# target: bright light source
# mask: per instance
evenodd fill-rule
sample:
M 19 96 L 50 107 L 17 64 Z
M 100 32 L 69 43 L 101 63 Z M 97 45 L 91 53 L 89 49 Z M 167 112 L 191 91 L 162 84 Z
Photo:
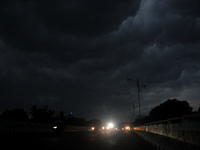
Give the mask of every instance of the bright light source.
M 53 126 L 53 129 L 57 129 L 57 126 Z
M 130 130 L 130 127 L 128 126 L 124 129 L 129 130 Z
M 107 127 L 107 129 L 108 131 L 109 127 Z
M 109 123 L 108 126 L 109 128 L 113 128 L 114 125 L 111 123 Z
M 104 128 L 106 127 L 102 127 L 102 130 L 106 129 Z
M 93 130 L 96 128 L 92 127 L 92 131 Z

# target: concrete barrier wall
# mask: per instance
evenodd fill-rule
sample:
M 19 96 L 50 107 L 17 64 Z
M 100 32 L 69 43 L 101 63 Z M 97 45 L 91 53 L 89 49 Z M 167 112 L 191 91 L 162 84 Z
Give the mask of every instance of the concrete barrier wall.
M 152 133 L 161 135 L 176 139 L 181 141 L 186 142 L 191 144 L 200 145 L 200 115 L 194 115 L 192 116 L 186 116 L 179 118 L 171 119 L 163 121 L 156 122 L 145 124 L 140 126 L 134 127 L 134 130 L 150 132 Z
M 5 122 L 0 122 L 0 133 L 42 133 L 40 132 L 44 133 L 53 132 L 53 128 L 51 127 L 54 127 L 50 124 L 35 123 L 25 122 L 19 122 L 7 121 L 3 121 Z

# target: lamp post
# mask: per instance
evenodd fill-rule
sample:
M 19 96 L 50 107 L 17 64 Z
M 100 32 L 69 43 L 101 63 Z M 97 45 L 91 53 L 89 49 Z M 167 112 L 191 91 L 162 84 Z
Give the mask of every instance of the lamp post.
M 135 111 L 136 107 L 134 103 L 134 101 L 132 105 L 133 109 L 133 117 L 135 120 Z
M 138 101 L 139 113 L 139 119 L 141 119 L 141 115 L 140 104 L 140 92 L 142 88 L 146 88 L 146 86 L 144 85 L 140 86 L 138 77 L 136 80 L 131 79 L 127 79 L 128 83 L 130 81 L 132 81 L 136 84 L 137 88 Z

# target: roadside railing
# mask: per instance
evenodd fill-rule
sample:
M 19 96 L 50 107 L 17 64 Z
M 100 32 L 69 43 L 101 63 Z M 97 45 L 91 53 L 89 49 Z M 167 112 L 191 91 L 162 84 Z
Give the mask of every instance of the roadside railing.
M 165 136 L 176 139 L 177 140 L 189 143 L 191 144 L 200 145 L 200 114 L 195 114 L 197 115 L 190 115 L 177 118 L 173 118 L 171 119 L 154 122 L 149 123 L 134 127 L 133 129 L 136 131 L 140 131 L 149 132 L 156 134 Z
M 54 127 L 50 124 L 40 123 L 22 122 L 8 121 L 1 121 L 0 124 L 0 133 L 46 133 L 53 132 L 53 128 L 51 127 Z

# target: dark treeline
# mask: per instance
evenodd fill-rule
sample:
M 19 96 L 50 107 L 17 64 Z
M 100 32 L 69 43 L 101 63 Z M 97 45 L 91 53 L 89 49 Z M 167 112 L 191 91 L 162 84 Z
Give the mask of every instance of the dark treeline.
M 29 118 L 27 114 L 24 110 L 23 108 L 19 109 L 18 108 L 16 109 L 10 110 L 6 109 L 0 116 L 0 120 L 13 121 L 29 121 Z
M 46 106 L 39 107 L 35 105 L 34 104 L 31 108 L 29 113 L 25 112 L 25 111 L 23 108 L 19 109 L 18 108 L 10 110 L 6 109 L 1 115 L 0 113 L 0 120 L 3 121 L 16 121 L 25 122 L 44 123 L 49 123 L 54 124 L 52 123 L 62 122 L 66 124 L 67 125 L 72 125 L 87 126 L 90 122 L 85 120 L 84 118 L 80 118 L 76 117 L 73 116 L 72 112 L 66 115 L 65 114 L 63 111 L 58 112 L 58 114 L 56 114 L 54 110 L 50 108 L 46 105 Z
M 35 105 L 31 107 L 30 117 L 30 121 L 35 122 L 49 123 L 53 123 L 55 120 L 56 119 L 55 112 L 53 109 L 50 108 L 49 109 L 47 105 L 39 108 Z
M 46 123 L 51 123 L 62 122 L 68 125 L 90 126 L 97 126 L 101 125 L 101 121 L 97 119 L 95 119 L 87 121 L 83 118 L 79 118 L 75 117 L 74 116 L 72 112 L 69 112 L 69 114 L 67 114 L 62 111 L 58 112 L 58 114 L 56 114 L 54 110 L 46 106 L 39 107 L 35 105 L 34 104 L 31 108 L 29 113 L 26 113 L 23 108 L 19 109 L 6 110 L 1 114 L 0 115 L 0 120 L 7 121 L 18 121 L 25 122 Z M 192 111 L 193 109 L 189 104 L 187 101 L 182 101 L 175 99 L 168 99 L 168 100 L 155 107 L 150 111 L 148 116 L 143 117 L 140 119 L 136 119 L 133 123 L 133 125 L 135 125 L 147 123 L 156 121 L 165 120 L 172 118 L 181 117 L 184 115 L 190 115 L 196 113 L 200 113 L 200 107 L 196 112 Z
M 133 124 L 135 125 L 147 123 L 152 122 L 163 120 L 168 120 L 166 119 L 181 117 L 185 115 L 191 115 L 195 113 L 200 113 L 200 107 L 196 112 L 192 111 L 193 109 L 189 104 L 187 101 L 182 101 L 175 99 L 168 99 L 168 100 L 155 107 L 150 111 L 148 116 L 143 117 L 140 119 L 136 119 Z

